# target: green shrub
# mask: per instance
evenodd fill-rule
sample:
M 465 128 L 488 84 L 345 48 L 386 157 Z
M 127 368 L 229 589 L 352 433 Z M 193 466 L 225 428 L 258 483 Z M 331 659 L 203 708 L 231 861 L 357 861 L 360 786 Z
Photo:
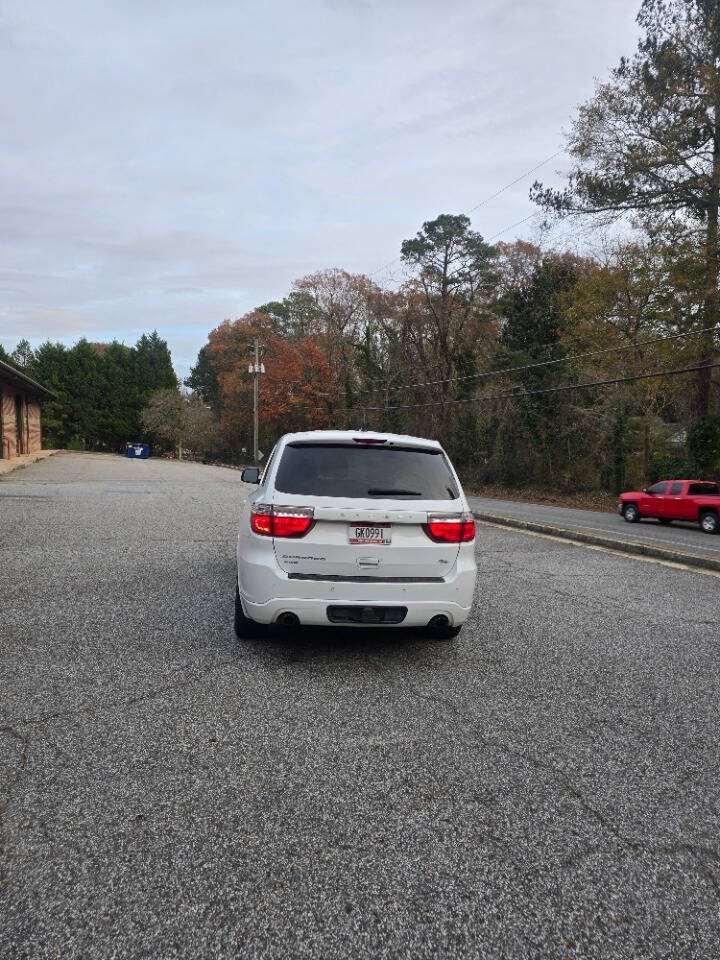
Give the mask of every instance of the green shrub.
M 664 480 L 690 477 L 688 476 L 694 472 L 686 457 L 679 454 L 668 454 L 653 457 L 649 464 L 648 477 L 648 482 L 651 484 Z
M 693 471 L 708 477 L 716 473 L 720 465 L 720 417 L 709 417 L 698 421 L 692 426 L 688 432 L 686 443 L 689 459 L 694 468 Z

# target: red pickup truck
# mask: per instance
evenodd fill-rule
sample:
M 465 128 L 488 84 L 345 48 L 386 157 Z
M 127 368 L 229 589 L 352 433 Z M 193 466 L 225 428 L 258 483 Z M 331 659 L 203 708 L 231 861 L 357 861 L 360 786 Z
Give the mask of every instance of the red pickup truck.
M 694 480 L 663 481 L 641 491 L 635 491 L 621 494 L 617 510 L 627 522 L 634 523 L 644 518 L 656 518 L 660 523 L 669 524 L 674 520 L 699 523 L 701 528 L 705 533 L 712 534 L 720 532 L 720 486 L 713 482 Z

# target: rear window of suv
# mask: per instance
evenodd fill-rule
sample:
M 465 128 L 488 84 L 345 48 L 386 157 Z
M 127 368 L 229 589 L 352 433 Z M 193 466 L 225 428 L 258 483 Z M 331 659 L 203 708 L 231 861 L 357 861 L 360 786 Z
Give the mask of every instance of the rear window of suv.
M 354 446 L 326 444 L 289 444 L 282 455 L 274 485 L 279 492 L 298 495 L 335 497 L 356 499 L 455 500 L 459 498 L 459 491 L 444 454 L 439 450 L 420 448 Z

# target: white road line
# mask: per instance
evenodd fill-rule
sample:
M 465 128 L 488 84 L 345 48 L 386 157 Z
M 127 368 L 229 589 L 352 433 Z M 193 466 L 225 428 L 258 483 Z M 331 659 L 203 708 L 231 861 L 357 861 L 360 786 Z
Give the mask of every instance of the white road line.
M 693 542 L 689 542 L 680 540 L 672 540 L 660 537 L 651 536 L 642 541 L 634 540 L 636 541 L 628 540 L 628 542 L 636 543 L 639 542 L 652 544 L 653 543 L 663 543 L 671 545 L 679 545 L 686 546 L 692 549 L 715 554 L 719 552 L 709 547 L 705 547 Z M 568 527 L 565 529 L 574 529 L 580 532 L 584 530 L 591 530 L 604 533 L 613 536 L 620 536 L 611 529 L 585 525 L 574 528 Z M 535 521 L 539 523 L 544 521 Z
M 500 530 L 549 540 L 584 549 L 611 554 L 629 561 L 639 561 L 663 566 L 674 569 L 720 579 L 720 572 L 705 569 L 680 563 L 647 556 L 642 554 L 633 554 L 607 547 L 582 542 L 557 535 L 553 535 L 505 525 L 484 520 L 476 520 L 480 524 Z

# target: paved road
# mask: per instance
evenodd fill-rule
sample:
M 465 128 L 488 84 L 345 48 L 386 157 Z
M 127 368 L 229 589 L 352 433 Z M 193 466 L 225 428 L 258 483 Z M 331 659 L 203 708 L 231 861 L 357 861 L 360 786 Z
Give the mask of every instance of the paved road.
M 710 536 L 702 532 L 697 525 L 677 522 L 665 527 L 654 520 L 646 520 L 636 524 L 628 524 L 619 515 L 600 512 L 470 496 L 469 500 L 474 509 L 491 514 L 556 525 L 562 527 L 631 540 L 646 540 L 663 547 L 720 558 L 720 536 Z
M 66 454 L 28 468 L 0 482 L 0 782 L 4 809 L 0 917 L 2 958 L 413 958 L 717 958 L 720 939 L 720 771 L 718 761 L 720 666 L 718 578 L 495 528 L 479 530 L 480 591 L 474 619 L 455 643 L 432 643 L 413 635 L 321 631 L 241 645 L 232 635 L 233 533 L 243 488 L 235 471 L 165 462 Z

